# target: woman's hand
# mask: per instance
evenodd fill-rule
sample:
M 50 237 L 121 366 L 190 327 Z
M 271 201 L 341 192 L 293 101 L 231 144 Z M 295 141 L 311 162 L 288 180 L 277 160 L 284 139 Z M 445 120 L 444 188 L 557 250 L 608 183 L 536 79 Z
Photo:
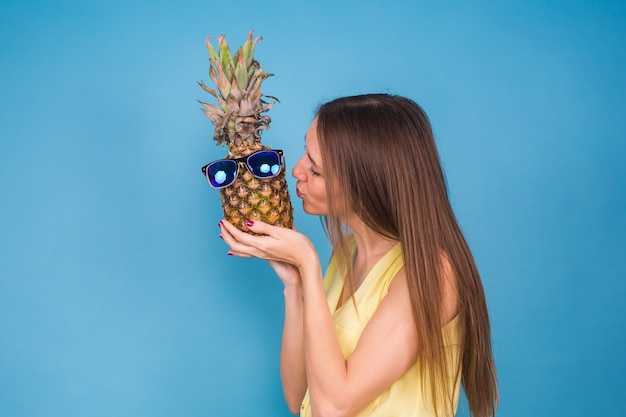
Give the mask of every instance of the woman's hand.
M 300 270 L 306 263 L 313 261 L 319 262 L 316 250 L 308 238 L 304 235 L 291 229 L 275 226 L 260 221 L 248 222 L 247 227 L 257 235 L 242 232 L 226 220 L 222 220 L 220 224 L 221 236 L 231 249 L 228 254 L 243 257 L 254 257 L 268 260 L 270 264 L 285 285 L 300 284 Z
M 276 274 L 281 280 L 285 287 L 297 287 L 301 285 L 301 279 L 299 271 L 295 266 L 285 262 L 272 260 L 267 261 L 273 269 Z

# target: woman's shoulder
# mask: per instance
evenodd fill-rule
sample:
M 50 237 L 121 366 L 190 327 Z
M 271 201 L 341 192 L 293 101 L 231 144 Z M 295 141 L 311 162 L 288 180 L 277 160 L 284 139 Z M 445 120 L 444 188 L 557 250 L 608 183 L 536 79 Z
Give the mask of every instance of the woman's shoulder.
M 440 266 L 441 264 L 440 276 L 443 293 L 443 304 L 444 323 L 450 323 L 459 316 L 459 303 L 458 278 L 448 254 L 442 251 L 440 253 Z

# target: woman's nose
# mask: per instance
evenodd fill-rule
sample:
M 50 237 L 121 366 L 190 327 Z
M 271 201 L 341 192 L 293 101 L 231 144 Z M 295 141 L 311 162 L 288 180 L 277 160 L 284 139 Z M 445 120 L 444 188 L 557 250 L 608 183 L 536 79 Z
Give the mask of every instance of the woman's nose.
M 302 163 L 304 156 L 298 160 L 298 161 L 292 170 L 292 176 L 297 179 L 300 180 L 304 177 L 303 176 L 304 171 L 302 167 Z

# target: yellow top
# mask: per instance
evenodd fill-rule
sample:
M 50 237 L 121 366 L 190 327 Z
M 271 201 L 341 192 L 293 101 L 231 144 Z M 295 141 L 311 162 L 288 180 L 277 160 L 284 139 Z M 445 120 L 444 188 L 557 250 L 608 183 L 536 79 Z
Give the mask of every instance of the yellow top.
M 324 284 L 329 307 L 332 314 L 340 346 L 346 359 L 353 352 L 366 325 L 387 293 L 390 283 L 404 264 L 400 242 L 376 263 L 354 294 L 355 303 L 350 299 L 337 308 L 345 277 L 338 273 L 334 257 L 331 259 L 324 278 Z M 430 399 L 430 387 L 426 385 L 425 398 L 422 391 L 422 383 L 428 384 L 428 378 L 422 378 L 417 362 L 400 378 L 355 417 L 429 417 L 434 416 Z M 452 370 L 456 370 L 459 360 L 462 329 L 460 317 L 456 317 L 444 327 L 444 337 Z M 451 416 L 457 409 L 460 385 L 460 372 L 450 376 L 450 381 L 454 386 L 454 409 Z M 311 408 L 308 389 L 301 407 L 301 417 L 311 417 Z M 441 416 L 447 416 L 445 410 L 441 410 Z

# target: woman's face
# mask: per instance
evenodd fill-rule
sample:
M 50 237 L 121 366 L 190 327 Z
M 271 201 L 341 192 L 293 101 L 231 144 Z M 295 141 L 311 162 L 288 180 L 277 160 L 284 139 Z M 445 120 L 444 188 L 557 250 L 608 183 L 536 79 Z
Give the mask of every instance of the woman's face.
M 303 208 L 306 213 L 313 215 L 328 215 L 328 209 L 326 187 L 326 181 L 322 167 L 322 161 L 317 134 L 317 118 L 314 119 L 305 136 L 305 142 L 306 152 L 296 164 L 291 174 L 298 180 L 296 184 L 297 196 L 302 199 Z

